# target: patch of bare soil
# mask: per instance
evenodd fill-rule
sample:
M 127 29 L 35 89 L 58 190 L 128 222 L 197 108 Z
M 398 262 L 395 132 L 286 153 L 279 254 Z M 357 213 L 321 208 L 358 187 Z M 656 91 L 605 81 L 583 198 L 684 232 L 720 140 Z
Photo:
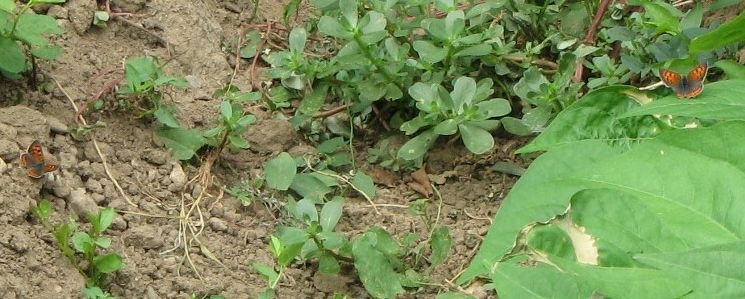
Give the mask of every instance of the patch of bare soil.
M 95 0 L 70 0 L 62 6 L 54 6 L 46 13 L 55 17 L 67 32 L 58 41 L 65 51 L 60 60 L 40 64 L 46 92 L 32 91 L 22 83 L 0 82 L 0 232 L 1 298 L 79 298 L 85 281 L 54 244 L 53 238 L 33 216 L 32 210 L 42 198 L 53 202 L 57 221 L 70 214 L 83 215 L 103 207 L 112 207 L 121 213 L 110 230 L 113 240 L 112 250 L 123 255 L 126 267 L 112 278 L 111 293 L 122 298 L 184 298 L 189 295 L 222 294 L 229 298 L 254 298 L 266 285 L 250 265 L 250 261 L 274 264 L 267 248 L 269 236 L 282 220 L 258 203 L 245 207 L 226 194 L 210 188 L 212 196 L 202 202 L 203 223 L 200 241 L 223 265 L 216 263 L 197 246 L 191 247 L 191 257 L 200 276 L 182 258 L 178 219 L 181 203 L 195 200 L 203 187 L 186 184 L 196 173 L 194 166 L 180 163 L 153 138 L 154 124 L 142 119 L 133 119 L 134 113 L 113 112 L 88 116 L 90 122 L 101 120 L 107 124 L 79 140 L 72 137 L 75 112 L 63 91 L 56 87 L 55 79 L 80 107 L 119 76 L 116 72 L 126 58 L 147 54 L 167 60 L 166 72 L 189 78 L 190 90 L 172 95 L 185 126 L 206 127 L 215 119 L 219 102 L 210 98 L 213 91 L 229 81 L 236 62 L 225 46 L 233 41 L 253 11 L 252 1 L 111 0 L 114 7 L 135 15 L 125 17 L 130 21 L 112 20 L 105 29 L 89 26 L 97 5 Z M 489 169 L 497 160 L 521 163 L 512 153 L 524 141 L 498 140 L 498 145 L 490 155 L 474 157 L 459 145 L 440 144 L 431 154 L 426 169 L 441 192 L 444 200 L 441 223 L 450 226 L 454 247 L 447 261 L 430 275 L 434 283 L 447 285 L 469 262 L 487 230 L 494 212 L 517 178 Z M 278 151 L 301 152 L 309 147 L 286 121 L 271 119 L 268 113 L 256 111 L 260 119 L 246 136 L 253 147 L 252 151 L 225 153 L 214 170 L 220 183 L 232 185 L 261 172 L 264 162 Z M 352 298 L 367 297 L 351 266 L 343 268 L 341 275 L 318 274 L 316 264 L 294 265 L 279 288 L 279 298 L 325 298 L 338 291 Z M 382 215 L 376 215 L 363 198 L 348 199 L 338 230 L 354 237 L 373 225 L 384 227 L 397 236 L 426 230 L 422 220 L 395 206 L 381 208 Z M 411 179 L 408 173 L 393 173 L 365 164 L 362 169 L 374 169 L 380 189 L 377 204 L 408 205 L 421 196 L 406 185 Z M 20 165 L 19 155 L 35 138 L 43 142 L 50 158 L 57 161 L 62 169 L 51 178 L 31 179 Z M 283 2 L 262 2 L 257 20 L 280 18 Z M 242 66 L 233 82 L 244 90 L 250 90 L 248 67 Z M 432 287 L 406 296 L 413 298 L 430 298 L 443 289 Z M 374 144 L 375 139 L 357 143 L 358 161 L 364 161 L 365 150 Z M 124 194 L 137 206 L 130 205 L 115 185 L 112 177 L 119 183 Z M 106 160 L 111 176 L 107 174 L 102 157 Z M 101 154 L 95 149 L 92 139 L 97 141 Z

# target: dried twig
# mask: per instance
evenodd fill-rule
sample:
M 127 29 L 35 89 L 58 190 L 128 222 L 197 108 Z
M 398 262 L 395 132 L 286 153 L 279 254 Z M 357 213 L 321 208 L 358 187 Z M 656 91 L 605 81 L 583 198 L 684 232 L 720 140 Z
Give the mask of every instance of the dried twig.
M 352 106 L 352 104 L 345 104 L 338 107 L 328 110 L 319 112 L 313 115 L 313 118 L 324 118 L 341 112 Z
M 601 22 L 608 8 L 612 2 L 612 0 L 603 0 L 598 7 L 598 9 L 588 30 L 583 41 L 584 44 L 589 46 L 594 44 Z M 581 82 L 584 77 L 584 71 L 583 58 L 579 58 L 576 63 L 575 73 L 573 78 L 573 82 Z
M 106 158 L 102 153 L 99 147 L 95 138 L 91 137 L 94 147 L 97 153 L 101 159 L 105 172 L 109 178 L 113 183 L 119 192 L 122 197 L 127 201 L 127 203 L 135 207 L 137 207 L 126 194 L 119 184 L 118 182 L 110 172 Z M 69 95 L 61 85 L 55 78 L 51 78 L 66 97 L 71 104 L 77 114 L 79 110 L 77 106 Z M 83 125 L 87 126 L 87 122 L 81 114 L 79 118 Z
M 268 23 L 265 32 L 265 36 L 257 46 L 255 55 L 252 62 L 250 69 L 250 83 L 252 88 L 256 88 L 257 84 L 256 86 L 255 73 L 256 65 L 259 57 L 263 51 L 267 41 L 270 37 L 271 30 L 272 26 L 270 25 L 273 23 Z
M 518 62 L 530 61 L 533 64 L 535 64 L 539 66 L 546 67 L 552 70 L 558 70 L 560 66 L 556 63 L 552 61 L 544 59 L 531 59 L 525 56 L 521 55 L 513 55 L 509 54 L 503 56 L 504 59 L 513 61 Z

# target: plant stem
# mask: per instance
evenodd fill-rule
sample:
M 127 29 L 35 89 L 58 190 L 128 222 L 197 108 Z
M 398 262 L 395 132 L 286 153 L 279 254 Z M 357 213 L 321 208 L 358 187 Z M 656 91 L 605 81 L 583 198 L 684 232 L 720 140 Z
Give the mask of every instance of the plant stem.
M 374 66 L 378 69 L 383 76 L 388 82 L 397 86 L 401 91 L 405 90 L 401 84 L 393 80 L 393 75 L 388 72 L 383 64 L 383 62 L 373 56 L 369 49 L 369 45 L 363 42 L 359 34 L 355 34 L 354 37 L 355 42 L 357 43 L 364 55 L 368 60 L 372 62 Z
M 280 266 L 279 269 L 277 277 L 270 285 L 271 290 L 272 289 L 275 289 L 280 280 L 283 275 L 285 268 L 286 267 Z
M 318 247 L 319 250 L 327 253 L 336 259 L 339 260 L 352 264 L 353 264 L 355 259 L 344 256 L 342 256 L 331 250 L 326 249 L 323 245 L 323 244 L 317 237 L 317 235 L 313 234 L 312 233 L 312 238 Z

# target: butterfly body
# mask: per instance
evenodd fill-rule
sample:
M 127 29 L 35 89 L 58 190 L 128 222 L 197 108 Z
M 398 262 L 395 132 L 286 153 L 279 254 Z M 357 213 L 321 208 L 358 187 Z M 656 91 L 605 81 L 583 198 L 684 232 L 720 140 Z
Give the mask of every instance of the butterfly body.
M 27 150 L 27 152 L 21 154 L 20 159 L 21 163 L 28 171 L 28 176 L 34 178 L 41 178 L 45 174 L 56 170 L 60 167 L 54 163 L 50 163 L 46 162 L 44 157 L 43 150 L 41 143 L 37 140 L 34 140 Z
M 708 64 L 702 64 L 697 66 L 686 75 L 688 76 L 683 76 L 673 71 L 666 69 L 660 69 L 660 76 L 663 82 L 674 91 L 679 98 L 692 98 L 698 96 L 703 91 L 705 78 L 708 71 Z

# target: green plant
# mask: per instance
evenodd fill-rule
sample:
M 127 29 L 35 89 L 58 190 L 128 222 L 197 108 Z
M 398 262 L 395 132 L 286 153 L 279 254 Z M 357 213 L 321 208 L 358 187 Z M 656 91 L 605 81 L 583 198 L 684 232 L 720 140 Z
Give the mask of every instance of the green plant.
M 61 48 L 52 44 L 46 37 L 50 35 L 60 35 L 64 32 L 58 25 L 56 20 L 49 16 L 36 14 L 31 8 L 39 5 L 64 3 L 66 0 L 30 0 L 18 8 L 14 0 L 0 0 L 0 53 L 4 53 L 0 58 L 0 73 L 7 78 L 16 79 L 20 78 L 22 73 L 32 70 L 35 72 L 36 68 L 35 58 L 49 60 L 56 59 L 62 52 Z
M 421 158 L 433 144 L 437 135 L 451 135 L 459 133 L 467 149 L 476 154 L 482 154 L 494 147 L 494 141 L 489 131 L 499 127 L 499 120 L 494 119 L 509 113 L 511 108 L 507 100 L 494 98 L 487 99 L 494 92 L 491 88 L 493 83 L 490 79 L 483 79 L 477 84 L 474 79 L 467 77 L 460 77 L 455 81 L 453 90 L 448 94 L 446 90 L 438 84 L 429 85 L 418 82 L 409 88 L 409 93 L 417 102 L 417 107 L 420 112 L 418 116 L 401 125 L 401 129 L 408 134 L 412 134 L 423 128 L 427 129 L 402 146 L 397 156 L 407 160 L 413 160 Z
M 236 86 L 229 85 L 216 91 L 214 96 L 221 99 L 220 110 L 216 126 L 211 129 L 204 131 L 193 129 L 182 128 L 174 116 L 171 121 L 170 117 L 165 117 L 170 124 L 158 130 L 157 134 L 167 147 L 171 148 L 178 159 L 183 160 L 191 159 L 200 149 L 207 145 L 217 148 L 213 157 L 214 160 L 224 148 L 243 149 L 250 147 L 248 143 L 241 135 L 247 131 L 249 126 L 256 120 L 255 116 L 244 111 L 243 104 L 261 99 L 261 94 L 257 92 L 241 92 Z
M 210 145 L 218 147 L 218 152 L 227 146 L 236 149 L 244 149 L 249 147 L 248 143 L 241 135 L 248 130 L 248 126 L 256 121 L 256 117 L 251 114 L 247 114 L 242 107 L 243 103 L 257 100 L 261 98 L 261 94 L 256 92 L 247 93 L 243 93 L 235 86 L 230 85 L 217 91 L 216 96 L 223 99 L 220 106 L 220 112 L 219 121 L 217 126 L 203 133 L 203 136 L 211 140 Z
M 119 270 L 124 266 L 121 256 L 117 253 L 100 254 L 100 250 L 107 249 L 111 246 L 111 238 L 103 235 L 116 217 L 116 212 L 111 208 L 102 209 L 96 214 L 86 215 L 91 227 L 87 231 L 83 231 L 75 218 L 71 217 L 66 222 L 56 223 L 51 221 L 53 209 L 51 203 L 47 200 L 43 200 L 34 211 L 39 220 L 54 236 L 58 247 L 86 280 L 86 287 L 83 291 L 87 298 L 112 298 L 109 294 L 101 289 L 109 283 L 109 275 Z
M 265 181 L 262 177 L 258 177 L 253 180 L 249 181 L 244 181 L 239 185 L 224 189 L 228 194 L 236 198 L 244 207 L 248 206 L 261 196 L 259 191 L 263 186 Z
M 426 222 L 428 238 L 422 240 L 418 234 L 412 233 L 405 236 L 400 243 L 382 228 L 372 227 L 359 237 L 349 239 L 335 228 L 342 216 L 344 198 L 334 194 L 327 202 L 326 197 L 347 185 L 369 200 L 376 195 L 376 188 L 371 178 L 362 172 L 347 176 L 323 168 L 333 165 L 327 161 L 336 158 L 322 154 L 319 160 L 314 162 L 307 158 L 298 162 L 285 152 L 266 163 L 265 171 L 267 187 L 282 191 L 292 191 L 302 199 L 298 200 L 290 195 L 285 209 L 290 217 L 289 225 L 280 226 L 272 240 L 271 248 L 282 248 L 278 262 L 281 272 L 295 259 L 305 261 L 316 260 L 320 271 L 326 273 L 339 273 L 342 263 L 353 264 L 368 292 L 375 298 L 390 298 L 403 291 L 403 287 L 416 288 L 428 284 L 427 277 L 418 272 L 426 265 L 422 261 L 427 260 L 430 269 L 444 261 L 450 249 L 451 244 L 448 227 L 438 225 L 440 209 L 434 221 L 425 205 L 416 209 Z M 320 153 L 327 153 L 345 145 L 344 140 L 339 138 L 322 143 L 318 149 Z M 270 280 L 270 289 L 274 288 L 278 279 L 276 273 L 265 267 L 259 270 Z M 308 173 L 296 171 L 299 166 L 308 169 Z M 426 257 L 426 251 L 432 252 Z
M 415 169 L 421 167 L 414 161 L 409 161 L 401 159 L 397 156 L 398 149 L 390 145 L 390 139 L 384 139 L 379 141 L 375 147 L 367 148 L 368 155 L 367 163 L 376 163 L 382 167 L 387 168 L 394 171 L 398 171 L 402 169 Z
M 282 241 L 282 240 L 272 235 L 270 241 L 269 247 L 270 251 L 274 256 L 278 265 L 278 271 L 272 266 L 257 262 L 252 262 L 252 267 L 263 276 L 269 286 L 259 295 L 258 299 L 271 299 L 276 297 L 276 289 L 285 271 L 294 258 L 298 250 L 302 247 L 296 246 L 286 246 Z
M 106 27 L 108 22 L 111 18 L 108 12 L 104 11 L 96 11 L 95 10 L 94 15 L 93 25 L 101 27 Z
M 744 232 L 742 224 L 731 216 L 745 208 L 739 198 L 744 193 L 741 151 L 730 150 L 742 146 L 739 138 L 722 138 L 745 133 L 745 122 L 729 121 L 707 128 L 671 131 L 626 150 L 613 146 L 602 140 L 588 140 L 556 147 L 537 159 L 505 200 L 478 254 L 461 281 L 483 274 L 489 275 L 501 298 L 523 298 L 528 294 L 561 295 L 586 298 L 593 292 L 614 298 L 672 298 L 686 295 L 723 298 L 736 298 L 745 294 L 739 271 L 744 260 L 742 256 Z M 549 284 L 534 284 L 536 280 L 553 282 Z
M 141 116 L 153 116 L 162 124 L 167 127 L 174 128 L 181 127 L 175 114 L 175 106 L 171 104 L 167 104 L 163 103 L 167 88 L 186 88 L 188 84 L 185 79 L 177 77 L 164 75 L 162 66 L 157 63 L 156 59 L 150 56 L 140 56 L 128 60 L 125 65 L 125 76 L 127 84 L 118 90 L 118 96 L 127 100 L 138 108 L 142 110 Z

